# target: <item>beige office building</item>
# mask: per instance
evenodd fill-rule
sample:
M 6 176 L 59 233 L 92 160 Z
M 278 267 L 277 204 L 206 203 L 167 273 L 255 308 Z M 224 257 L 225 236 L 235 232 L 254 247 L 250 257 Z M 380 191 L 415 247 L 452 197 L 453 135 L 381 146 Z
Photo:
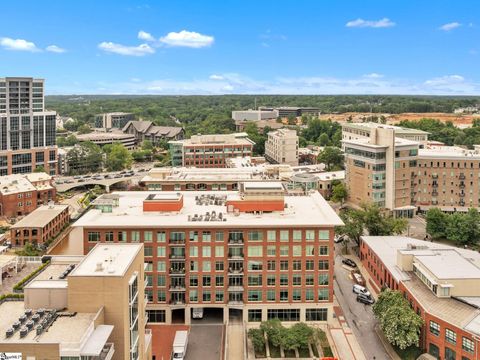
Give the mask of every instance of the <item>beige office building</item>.
M 298 144 L 299 142 L 297 134 L 295 130 L 287 129 L 283 128 L 275 131 L 269 132 L 267 140 L 265 143 L 265 158 L 272 163 L 283 164 L 287 164 L 293 166 L 298 166 Z
M 151 334 L 146 329 L 145 306 L 144 257 L 142 244 L 98 244 L 78 263 L 78 258 L 65 256 L 53 257 L 49 266 L 24 288 L 24 301 L 7 301 L 0 304 L 0 327 L 4 336 L 0 340 L 0 352 L 16 353 L 25 359 L 67 359 L 136 360 L 151 359 Z

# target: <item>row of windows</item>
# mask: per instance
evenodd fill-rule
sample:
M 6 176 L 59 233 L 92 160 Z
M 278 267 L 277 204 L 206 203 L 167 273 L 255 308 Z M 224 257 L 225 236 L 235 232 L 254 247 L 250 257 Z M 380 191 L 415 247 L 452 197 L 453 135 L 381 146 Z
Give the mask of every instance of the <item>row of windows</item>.
M 278 319 L 282 321 L 299 321 L 300 316 L 299 309 L 268 309 L 267 312 L 267 319 Z M 328 309 L 324 308 L 318 308 L 310 309 L 306 308 L 306 321 L 327 321 L 328 315 Z M 248 322 L 262 322 L 262 309 L 248 309 Z
M 282 230 L 278 231 L 269 229 L 266 233 L 266 238 L 268 242 L 274 242 L 278 239 L 282 242 L 287 242 L 291 239 L 295 242 L 304 239 L 307 241 L 315 241 L 316 230 Z M 147 243 L 156 240 L 156 242 L 166 242 L 166 231 L 157 231 L 154 238 L 154 231 L 130 231 L 130 239 L 134 242 L 139 242 L 143 232 L 143 242 Z M 212 240 L 212 233 L 209 231 L 188 231 L 188 240 L 193 241 L 211 242 Z M 249 241 L 264 241 L 264 231 L 258 230 L 245 232 Z M 170 231 L 169 236 L 170 241 L 176 241 L 178 242 L 185 241 L 187 233 L 180 231 Z M 228 234 L 228 240 L 244 240 L 244 231 L 230 231 Z M 330 230 L 318 230 L 318 240 L 330 240 Z M 89 241 L 100 241 L 100 232 L 89 232 Z M 118 241 L 127 241 L 127 231 L 120 231 L 116 233 Z M 215 242 L 224 242 L 224 232 L 215 232 Z M 105 235 L 105 241 L 114 241 L 114 232 L 107 232 Z
M 467 352 L 474 353 L 475 347 L 473 340 L 466 337 L 462 337 L 462 349 Z M 451 344 L 456 345 L 457 341 L 457 335 L 452 329 L 445 328 L 445 340 Z M 430 320 L 429 327 L 430 333 L 439 337 L 441 329 L 440 324 L 432 320 Z

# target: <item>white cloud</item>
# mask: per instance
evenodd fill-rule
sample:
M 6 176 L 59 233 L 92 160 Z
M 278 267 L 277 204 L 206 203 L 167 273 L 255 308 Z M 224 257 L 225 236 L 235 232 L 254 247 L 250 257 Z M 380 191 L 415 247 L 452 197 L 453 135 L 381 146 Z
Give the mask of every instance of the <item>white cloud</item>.
M 396 25 L 395 22 L 394 22 L 387 18 L 383 18 L 379 20 L 366 20 L 359 18 L 358 19 L 350 21 L 346 23 L 346 27 L 359 27 L 364 28 L 362 27 L 377 28 L 383 28 L 392 27 Z
M 448 23 L 443 25 L 438 29 L 445 31 L 450 31 L 459 27 L 463 25 L 462 24 L 457 22 L 450 22 L 452 23 Z
M 63 53 L 66 52 L 66 49 L 60 47 L 55 45 L 48 45 L 45 50 L 49 52 L 59 53 Z
M 207 47 L 212 45 L 214 41 L 214 37 L 212 36 L 200 34 L 200 33 L 183 30 L 179 32 L 170 32 L 165 36 L 160 38 L 160 42 L 166 45 L 174 47 L 183 47 L 198 48 Z
M 152 42 L 155 41 L 155 38 L 149 33 L 142 30 L 141 29 L 138 33 L 138 39 L 145 40 L 143 41 L 148 41 Z
M 440 86 L 456 84 L 463 83 L 465 80 L 463 76 L 459 75 L 445 75 L 447 76 L 438 77 L 425 81 L 424 84 L 428 86 Z
M 137 46 L 127 46 L 110 42 L 102 42 L 97 46 L 102 50 L 112 53 L 129 56 L 142 56 L 155 53 L 155 50 L 147 44 L 141 44 Z
M 36 52 L 41 51 L 34 43 L 23 39 L 14 39 L 6 37 L 2 37 L 4 38 L 0 38 L 0 46 L 8 50 L 19 51 L 23 51 Z
M 224 76 L 215 74 L 213 74 L 209 76 L 209 79 L 214 80 L 224 80 Z
M 373 72 L 375 73 L 371 73 L 363 75 L 364 78 L 368 78 L 373 79 L 383 78 L 385 76 L 382 74 L 377 73 Z

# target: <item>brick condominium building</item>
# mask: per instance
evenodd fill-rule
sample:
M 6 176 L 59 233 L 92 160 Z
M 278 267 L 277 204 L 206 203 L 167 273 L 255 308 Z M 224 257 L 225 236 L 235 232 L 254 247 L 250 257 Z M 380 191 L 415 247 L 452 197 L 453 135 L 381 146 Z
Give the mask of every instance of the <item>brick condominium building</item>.
M 85 253 L 99 242 L 144 242 L 145 254 L 149 320 L 155 322 L 190 321 L 192 308 L 199 307 L 216 309 L 227 323 L 230 314 L 241 312 L 244 320 L 252 322 L 275 318 L 285 321 L 328 321 L 332 318 L 333 292 L 333 247 L 334 227 L 343 223 L 317 191 L 303 196 L 286 196 L 282 183 L 250 183 L 241 184 L 238 192 L 229 191 L 201 192 L 121 192 L 103 196 L 73 226 L 82 228 Z
M 234 134 L 195 135 L 193 135 L 190 139 L 171 141 L 169 143 L 172 162 L 172 166 L 180 166 L 209 167 L 226 167 L 226 160 L 230 158 L 252 156 L 254 142 L 248 138 L 247 133 L 236 133 Z
M 378 293 L 383 286 L 400 291 L 425 322 L 421 332 L 420 347 L 437 359 L 460 360 L 478 360 L 480 331 L 480 254 L 475 251 L 461 249 L 446 245 L 428 242 L 406 237 L 390 236 L 385 237 L 365 236 L 361 239 L 360 252 L 362 262 L 373 280 L 369 287 Z
M 472 150 L 440 144 L 429 143 L 426 139 L 426 134 L 418 133 L 395 127 L 369 124 L 357 137 L 351 136 L 350 127 L 343 135 L 343 147 L 345 152 L 346 184 L 349 191 L 349 202 L 357 206 L 366 202 L 372 202 L 393 212 L 398 216 L 411 216 L 417 211 L 425 211 L 433 207 L 438 207 L 444 211 L 465 211 L 470 207 L 480 207 L 480 150 L 477 146 Z M 356 124 L 355 130 L 359 131 L 363 124 Z

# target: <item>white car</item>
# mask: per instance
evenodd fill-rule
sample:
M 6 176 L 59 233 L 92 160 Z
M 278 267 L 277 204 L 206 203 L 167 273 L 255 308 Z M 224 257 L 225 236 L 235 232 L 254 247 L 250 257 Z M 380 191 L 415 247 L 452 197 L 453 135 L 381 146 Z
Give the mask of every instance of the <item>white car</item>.
M 364 287 L 360 285 L 356 284 L 354 284 L 352 288 L 352 292 L 358 294 L 362 294 L 366 296 L 371 296 L 371 295 L 367 288 Z

